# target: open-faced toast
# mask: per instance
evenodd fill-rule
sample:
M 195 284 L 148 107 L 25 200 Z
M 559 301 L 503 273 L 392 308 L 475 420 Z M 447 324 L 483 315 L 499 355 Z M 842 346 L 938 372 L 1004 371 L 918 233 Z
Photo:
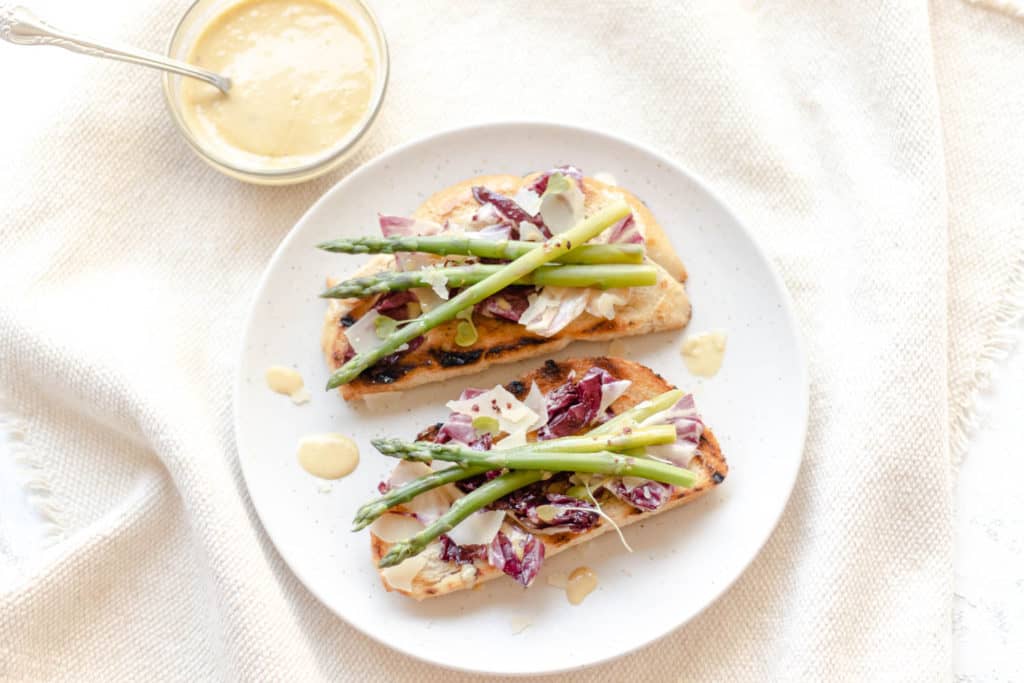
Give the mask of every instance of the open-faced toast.
M 654 286 L 627 288 L 625 302 L 618 306 L 612 319 L 584 312 L 552 337 L 532 333 L 517 323 L 475 312 L 472 317 L 478 334 L 476 343 L 460 346 L 456 341 L 459 320 L 452 320 L 429 331 L 419 345 L 386 362 L 369 368 L 355 379 L 339 388 L 346 401 L 374 393 L 399 391 L 427 383 L 483 371 L 492 365 L 546 355 L 563 348 L 574 340 L 600 341 L 685 327 L 690 318 L 690 304 L 685 291 L 686 270 L 658 222 L 645 205 L 629 191 L 588 177 L 581 180 L 586 215 L 590 215 L 610 203 L 624 198 L 632 210 L 634 220 L 645 241 L 647 261 L 657 268 L 659 278 Z M 481 186 L 510 197 L 536 180 L 538 173 L 523 177 L 499 175 L 480 176 L 454 185 L 429 197 L 415 213 L 413 217 L 438 223 L 470 222 L 480 207 L 472 188 Z M 353 354 L 345 330 L 375 305 L 375 299 L 332 299 L 325 317 L 321 342 L 329 368 L 334 372 Z M 394 255 L 377 255 L 351 276 L 361 277 L 396 267 Z M 329 277 L 327 286 L 333 286 L 338 280 Z
M 544 544 L 542 557 L 549 557 L 614 529 L 608 517 L 620 528 L 675 508 L 694 500 L 722 482 L 728 473 L 728 467 L 715 436 L 705 426 L 686 468 L 697 474 L 697 482 L 689 488 L 672 487 L 665 500 L 653 511 L 644 511 L 604 491 L 595 494 L 605 517 L 600 518 L 594 526 L 580 532 L 568 531 L 548 535 L 537 533 L 536 538 Z M 546 394 L 572 380 L 582 377 L 593 368 L 600 368 L 616 379 L 631 381 L 629 388 L 609 406 L 610 413 L 616 415 L 673 388 L 658 374 L 636 362 L 611 357 L 592 357 L 559 362 L 548 361 L 538 369 L 504 386 L 509 392 L 520 399 L 525 398 L 534 381 L 542 394 Z M 432 541 L 421 554 L 425 559 L 413 577 L 405 576 L 403 587 L 389 584 L 387 570 L 382 570 L 382 581 L 389 591 L 396 590 L 417 600 L 421 600 L 476 586 L 482 582 L 501 577 L 503 572 L 490 564 L 485 557 L 446 559 L 443 539 Z M 371 555 L 375 565 L 392 545 L 371 531 Z M 510 536 L 525 533 L 510 513 L 502 523 L 502 532 Z M 418 441 L 436 440 L 439 426 L 435 425 L 419 433 Z M 407 509 L 398 506 L 392 512 L 410 514 Z M 532 441 L 537 437 L 535 432 L 526 437 Z M 589 429 L 588 425 L 580 429 L 581 434 Z

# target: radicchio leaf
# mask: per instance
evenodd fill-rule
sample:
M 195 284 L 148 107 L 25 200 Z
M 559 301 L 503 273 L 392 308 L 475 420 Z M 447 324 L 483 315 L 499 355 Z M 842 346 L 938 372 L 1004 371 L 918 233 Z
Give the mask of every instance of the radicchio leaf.
M 457 413 L 452 413 L 439 429 L 434 440 L 441 444 L 454 441 L 468 446 L 477 450 L 490 450 L 493 442 L 490 434 L 479 435 L 472 425 L 473 418 L 468 415 Z
M 524 210 L 511 199 L 501 194 L 483 186 L 472 186 L 472 193 L 477 202 L 483 205 L 492 204 L 501 216 L 517 223 L 521 221 L 535 222 L 536 218 Z
M 541 481 L 515 491 L 496 501 L 490 506 L 494 509 L 504 509 L 510 511 L 523 526 L 534 531 L 546 531 L 550 533 L 567 531 L 577 533 L 585 531 L 597 524 L 599 517 L 594 506 L 591 502 L 549 491 L 552 481 Z M 541 505 L 558 509 L 558 514 L 547 520 L 541 518 L 538 514 L 538 509 Z
M 484 560 L 487 556 L 488 547 L 482 544 L 458 545 L 447 535 L 441 535 L 440 540 L 441 544 L 440 559 L 450 562 L 454 562 L 458 564 L 470 564 L 477 560 Z
M 649 480 L 645 480 L 637 486 L 629 486 L 621 479 L 617 478 L 606 482 L 604 486 L 614 495 L 625 502 L 640 510 L 649 511 L 657 510 L 668 501 L 672 493 L 673 488 L 669 485 Z
M 607 371 L 596 367 L 590 369 L 579 382 L 570 380 L 550 392 L 547 397 L 548 423 L 538 431 L 538 439 L 545 440 L 575 434 L 599 417 L 603 394 L 602 387 L 616 381 Z
M 395 364 L 403 355 L 416 349 L 421 346 L 425 339 L 423 334 L 414 338 L 405 344 L 407 348 L 385 356 L 371 367 L 386 366 Z
M 552 233 L 547 229 L 539 215 L 532 215 L 527 212 L 514 201 L 506 196 L 482 186 L 472 186 L 473 197 L 483 206 L 474 219 L 483 211 L 483 207 L 488 205 L 493 206 L 495 211 L 503 218 L 512 222 L 512 228 L 513 238 L 518 238 L 518 227 L 521 222 L 533 223 L 549 238 Z
M 412 302 L 417 302 L 418 300 L 413 292 L 406 290 L 404 291 L 390 292 L 380 297 L 373 305 L 373 309 L 382 315 L 386 315 L 394 320 L 405 320 L 410 317 L 408 304 Z
M 685 394 L 673 407 L 654 415 L 643 422 L 644 426 L 660 424 L 673 424 L 676 429 L 677 438 L 676 443 L 658 446 L 649 446 L 647 450 L 649 455 L 672 463 L 682 467 L 686 467 L 699 445 L 703 430 L 704 424 L 696 409 L 694 398 L 692 394 Z
M 469 493 L 485 483 L 492 480 L 501 474 L 502 470 L 496 469 L 456 482 L 455 484 L 457 488 L 465 493 Z
M 616 223 L 608 229 L 607 236 L 607 243 L 629 243 L 642 244 L 646 241 L 636 222 L 632 213 Z
M 530 286 L 509 286 L 500 292 L 485 299 L 475 306 L 478 312 L 491 317 L 505 319 L 517 323 L 529 305 L 528 296 L 536 290 Z
M 379 226 L 384 237 L 415 235 L 430 235 L 439 233 L 442 228 L 438 223 L 399 216 L 378 214 Z
M 487 549 L 487 559 L 490 564 L 513 578 L 523 586 L 528 587 L 536 577 L 544 558 L 545 550 L 544 544 L 531 534 L 523 533 L 520 538 L 518 534 L 516 544 L 500 530 Z
M 552 169 L 541 174 L 528 188 L 532 190 L 540 196 L 546 191 L 548 182 L 552 174 L 559 173 L 575 180 L 582 191 L 583 189 L 583 175 L 580 169 L 571 165 L 564 165 Z

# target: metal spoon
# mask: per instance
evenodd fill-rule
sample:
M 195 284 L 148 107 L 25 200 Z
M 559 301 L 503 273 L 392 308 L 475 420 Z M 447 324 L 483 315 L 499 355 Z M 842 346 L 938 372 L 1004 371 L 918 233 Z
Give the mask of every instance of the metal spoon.
M 168 58 L 156 53 L 132 48 L 100 43 L 90 39 L 62 31 L 37 18 L 32 12 L 21 6 L 9 7 L 0 5 L 0 39 L 19 45 L 53 45 L 84 54 L 123 61 L 173 72 L 185 76 L 202 80 L 216 87 L 226 94 L 232 85 L 229 78 L 210 71 L 198 68 L 184 62 Z

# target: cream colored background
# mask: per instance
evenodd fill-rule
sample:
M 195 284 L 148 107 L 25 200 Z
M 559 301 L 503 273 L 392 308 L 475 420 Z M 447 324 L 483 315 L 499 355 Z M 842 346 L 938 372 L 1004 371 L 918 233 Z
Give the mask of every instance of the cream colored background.
M 677 3 L 376 2 L 394 53 L 393 81 L 384 112 L 358 163 L 402 140 L 461 123 L 510 118 L 551 119 L 598 126 L 657 147 L 706 178 L 758 235 L 788 281 L 808 343 L 812 381 L 812 419 L 803 471 L 783 522 L 758 560 L 726 596 L 690 625 L 650 649 L 577 677 L 602 680 L 821 678 L 941 679 L 952 676 L 952 459 L 961 452 L 972 399 L 1000 348 L 1021 287 L 1024 87 L 1024 24 L 1010 17 L 957 1 L 881 3 L 712 1 Z M 229 389 L 248 292 L 276 244 L 307 205 L 338 177 L 284 190 L 249 187 L 219 176 L 192 157 L 167 120 L 154 73 L 67 55 L 0 45 L 5 93 L 5 163 L 0 164 L 0 376 L 9 412 L 22 420 L 40 506 L 52 521 L 55 539 L 46 552 L 7 564 L 0 592 L 0 680 L 237 679 L 457 680 L 461 677 L 416 663 L 365 640 L 320 607 L 289 573 L 260 530 L 241 484 L 230 427 Z M 37 1 L 40 15 L 160 49 L 185 4 Z

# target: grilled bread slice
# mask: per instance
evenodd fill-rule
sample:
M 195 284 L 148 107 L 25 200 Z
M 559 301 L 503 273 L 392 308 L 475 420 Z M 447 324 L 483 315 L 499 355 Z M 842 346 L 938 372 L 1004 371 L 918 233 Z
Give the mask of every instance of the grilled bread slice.
M 568 381 L 572 372 L 580 378 L 592 367 L 603 368 L 617 378 L 632 381 L 628 391 L 611 405 L 611 411 L 616 414 L 626 411 L 636 404 L 674 388 L 660 376 L 644 365 L 624 359 L 607 357 L 591 357 L 558 362 L 549 360 L 538 369 L 506 385 L 506 389 L 521 399 L 525 397 L 532 382 L 536 382 L 540 390 L 546 393 Z M 710 429 L 705 428 L 698 449 L 687 466 L 699 476 L 698 482 L 691 488 L 675 490 L 670 499 L 657 510 L 646 513 L 612 496 L 599 497 L 603 511 L 621 528 L 691 502 L 722 482 L 728 473 L 728 466 L 717 441 Z M 412 581 L 411 590 L 394 589 L 381 577 L 386 590 L 395 590 L 418 601 L 473 587 L 504 575 L 484 560 L 461 564 L 441 559 L 441 541 L 435 541 L 423 553 L 428 561 Z M 545 546 L 545 557 L 549 557 L 614 529 L 606 519 L 600 519 L 597 525 L 582 533 L 567 532 L 554 535 L 536 534 Z M 371 533 L 371 555 L 375 565 L 392 545 Z M 433 440 L 438 427 L 434 426 L 418 434 L 418 440 Z M 501 528 L 508 534 L 514 522 L 506 520 Z M 403 512 L 398 506 L 394 511 Z
M 630 288 L 628 301 L 617 308 L 616 317 L 611 320 L 584 313 L 553 337 L 534 335 L 517 323 L 475 314 L 474 320 L 478 333 L 478 341 L 467 348 L 455 343 L 457 321 L 451 321 L 428 332 L 422 345 L 401 355 L 396 362 L 367 369 L 357 379 L 339 388 L 343 397 L 348 401 L 370 394 L 405 390 L 420 385 L 484 371 L 492 365 L 546 355 L 561 349 L 574 340 L 604 341 L 629 336 L 682 328 L 690 321 L 691 307 L 684 286 L 687 272 L 664 232 L 646 206 L 628 191 L 585 177 L 584 182 L 585 211 L 589 215 L 615 199 L 624 198 L 633 210 L 634 219 L 645 235 L 648 258 L 659 268 L 659 279 L 655 286 Z M 506 175 L 492 175 L 476 177 L 445 189 L 428 198 L 413 216 L 442 223 L 447 220 L 467 223 L 480 206 L 472 196 L 472 187 L 479 184 L 510 197 L 533 182 L 538 174 L 521 177 Z M 321 342 L 328 366 L 332 372 L 344 364 L 349 348 L 345 327 L 361 317 L 374 303 L 373 298 L 332 300 L 326 313 Z M 370 260 L 351 277 L 365 276 L 393 267 L 394 256 L 380 255 Z M 338 282 L 328 278 L 328 287 Z

